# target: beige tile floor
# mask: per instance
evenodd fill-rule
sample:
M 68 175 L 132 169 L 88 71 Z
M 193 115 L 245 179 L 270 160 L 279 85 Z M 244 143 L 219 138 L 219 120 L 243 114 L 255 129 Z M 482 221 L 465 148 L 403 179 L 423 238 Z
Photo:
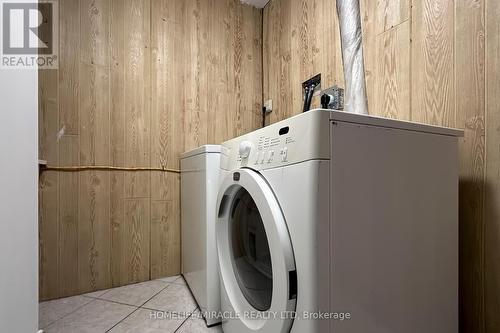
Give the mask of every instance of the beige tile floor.
M 185 282 L 181 276 L 176 276 L 97 292 L 39 303 L 39 327 L 45 333 L 172 333 L 176 332 L 183 333 L 211 333 L 222 332 L 220 326 L 207 328 L 204 321 L 201 317 L 196 304 Z

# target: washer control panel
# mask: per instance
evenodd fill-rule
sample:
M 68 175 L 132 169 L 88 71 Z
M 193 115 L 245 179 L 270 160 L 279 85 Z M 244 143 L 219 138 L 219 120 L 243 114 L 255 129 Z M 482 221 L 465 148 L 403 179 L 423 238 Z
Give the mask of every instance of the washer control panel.
M 254 165 L 275 164 L 274 162 L 278 162 L 285 163 L 288 161 L 288 151 L 291 146 L 293 150 L 293 144 L 296 140 L 291 136 L 287 136 L 283 138 L 279 137 L 271 137 L 262 135 L 258 139 L 257 150 L 254 156 L 254 160 L 249 162 Z M 245 158 L 240 154 L 239 158 Z
M 223 145 L 223 156 L 221 164 L 222 169 L 231 170 L 242 167 L 250 167 L 257 170 L 282 166 L 312 159 L 328 159 L 330 154 L 329 123 L 328 112 L 311 112 L 285 120 L 226 142 Z

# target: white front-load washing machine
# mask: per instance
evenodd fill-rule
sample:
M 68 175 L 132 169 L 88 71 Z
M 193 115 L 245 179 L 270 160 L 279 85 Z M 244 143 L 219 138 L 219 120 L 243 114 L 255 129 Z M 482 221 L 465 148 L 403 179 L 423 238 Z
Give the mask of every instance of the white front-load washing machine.
M 458 179 L 457 144 L 462 132 L 457 130 L 327 110 L 313 110 L 223 143 L 221 161 L 222 179 L 217 202 L 217 243 L 220 272 L 223 331 L 227 333 L 261 332 L 266 333 L 366 332 L 375 333 L 429 333 L 458 332 Z

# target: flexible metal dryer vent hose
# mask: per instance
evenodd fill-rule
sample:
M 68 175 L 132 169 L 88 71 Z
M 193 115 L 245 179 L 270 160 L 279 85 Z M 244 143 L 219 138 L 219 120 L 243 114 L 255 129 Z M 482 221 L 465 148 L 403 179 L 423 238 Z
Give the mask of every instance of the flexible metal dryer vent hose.
M 345 110 L 349 112 L 360 114 L 368 114 L 368 108 L 366 88 L 362 39 L 361 18 L 359 0 L 337 0 L 337 11 L 339 19 L 343 64 L 344 68 L 345 90 Z

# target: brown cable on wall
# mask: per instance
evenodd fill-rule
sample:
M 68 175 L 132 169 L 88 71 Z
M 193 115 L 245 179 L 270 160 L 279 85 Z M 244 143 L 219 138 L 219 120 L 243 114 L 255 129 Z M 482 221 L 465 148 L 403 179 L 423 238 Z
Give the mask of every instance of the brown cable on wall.
M 124 167 L 102 166 L 74 166 L 62 167 L 46 166 L 42 166 L 40 170 L 41 172 L 46 171 L 52 171 L 71 172 L 86 171 L 90 170 L 109 171 L 158 171 L 165 172 L 176 173 L 180 174 L 180 170 L 164 168 L 140 167 Z

